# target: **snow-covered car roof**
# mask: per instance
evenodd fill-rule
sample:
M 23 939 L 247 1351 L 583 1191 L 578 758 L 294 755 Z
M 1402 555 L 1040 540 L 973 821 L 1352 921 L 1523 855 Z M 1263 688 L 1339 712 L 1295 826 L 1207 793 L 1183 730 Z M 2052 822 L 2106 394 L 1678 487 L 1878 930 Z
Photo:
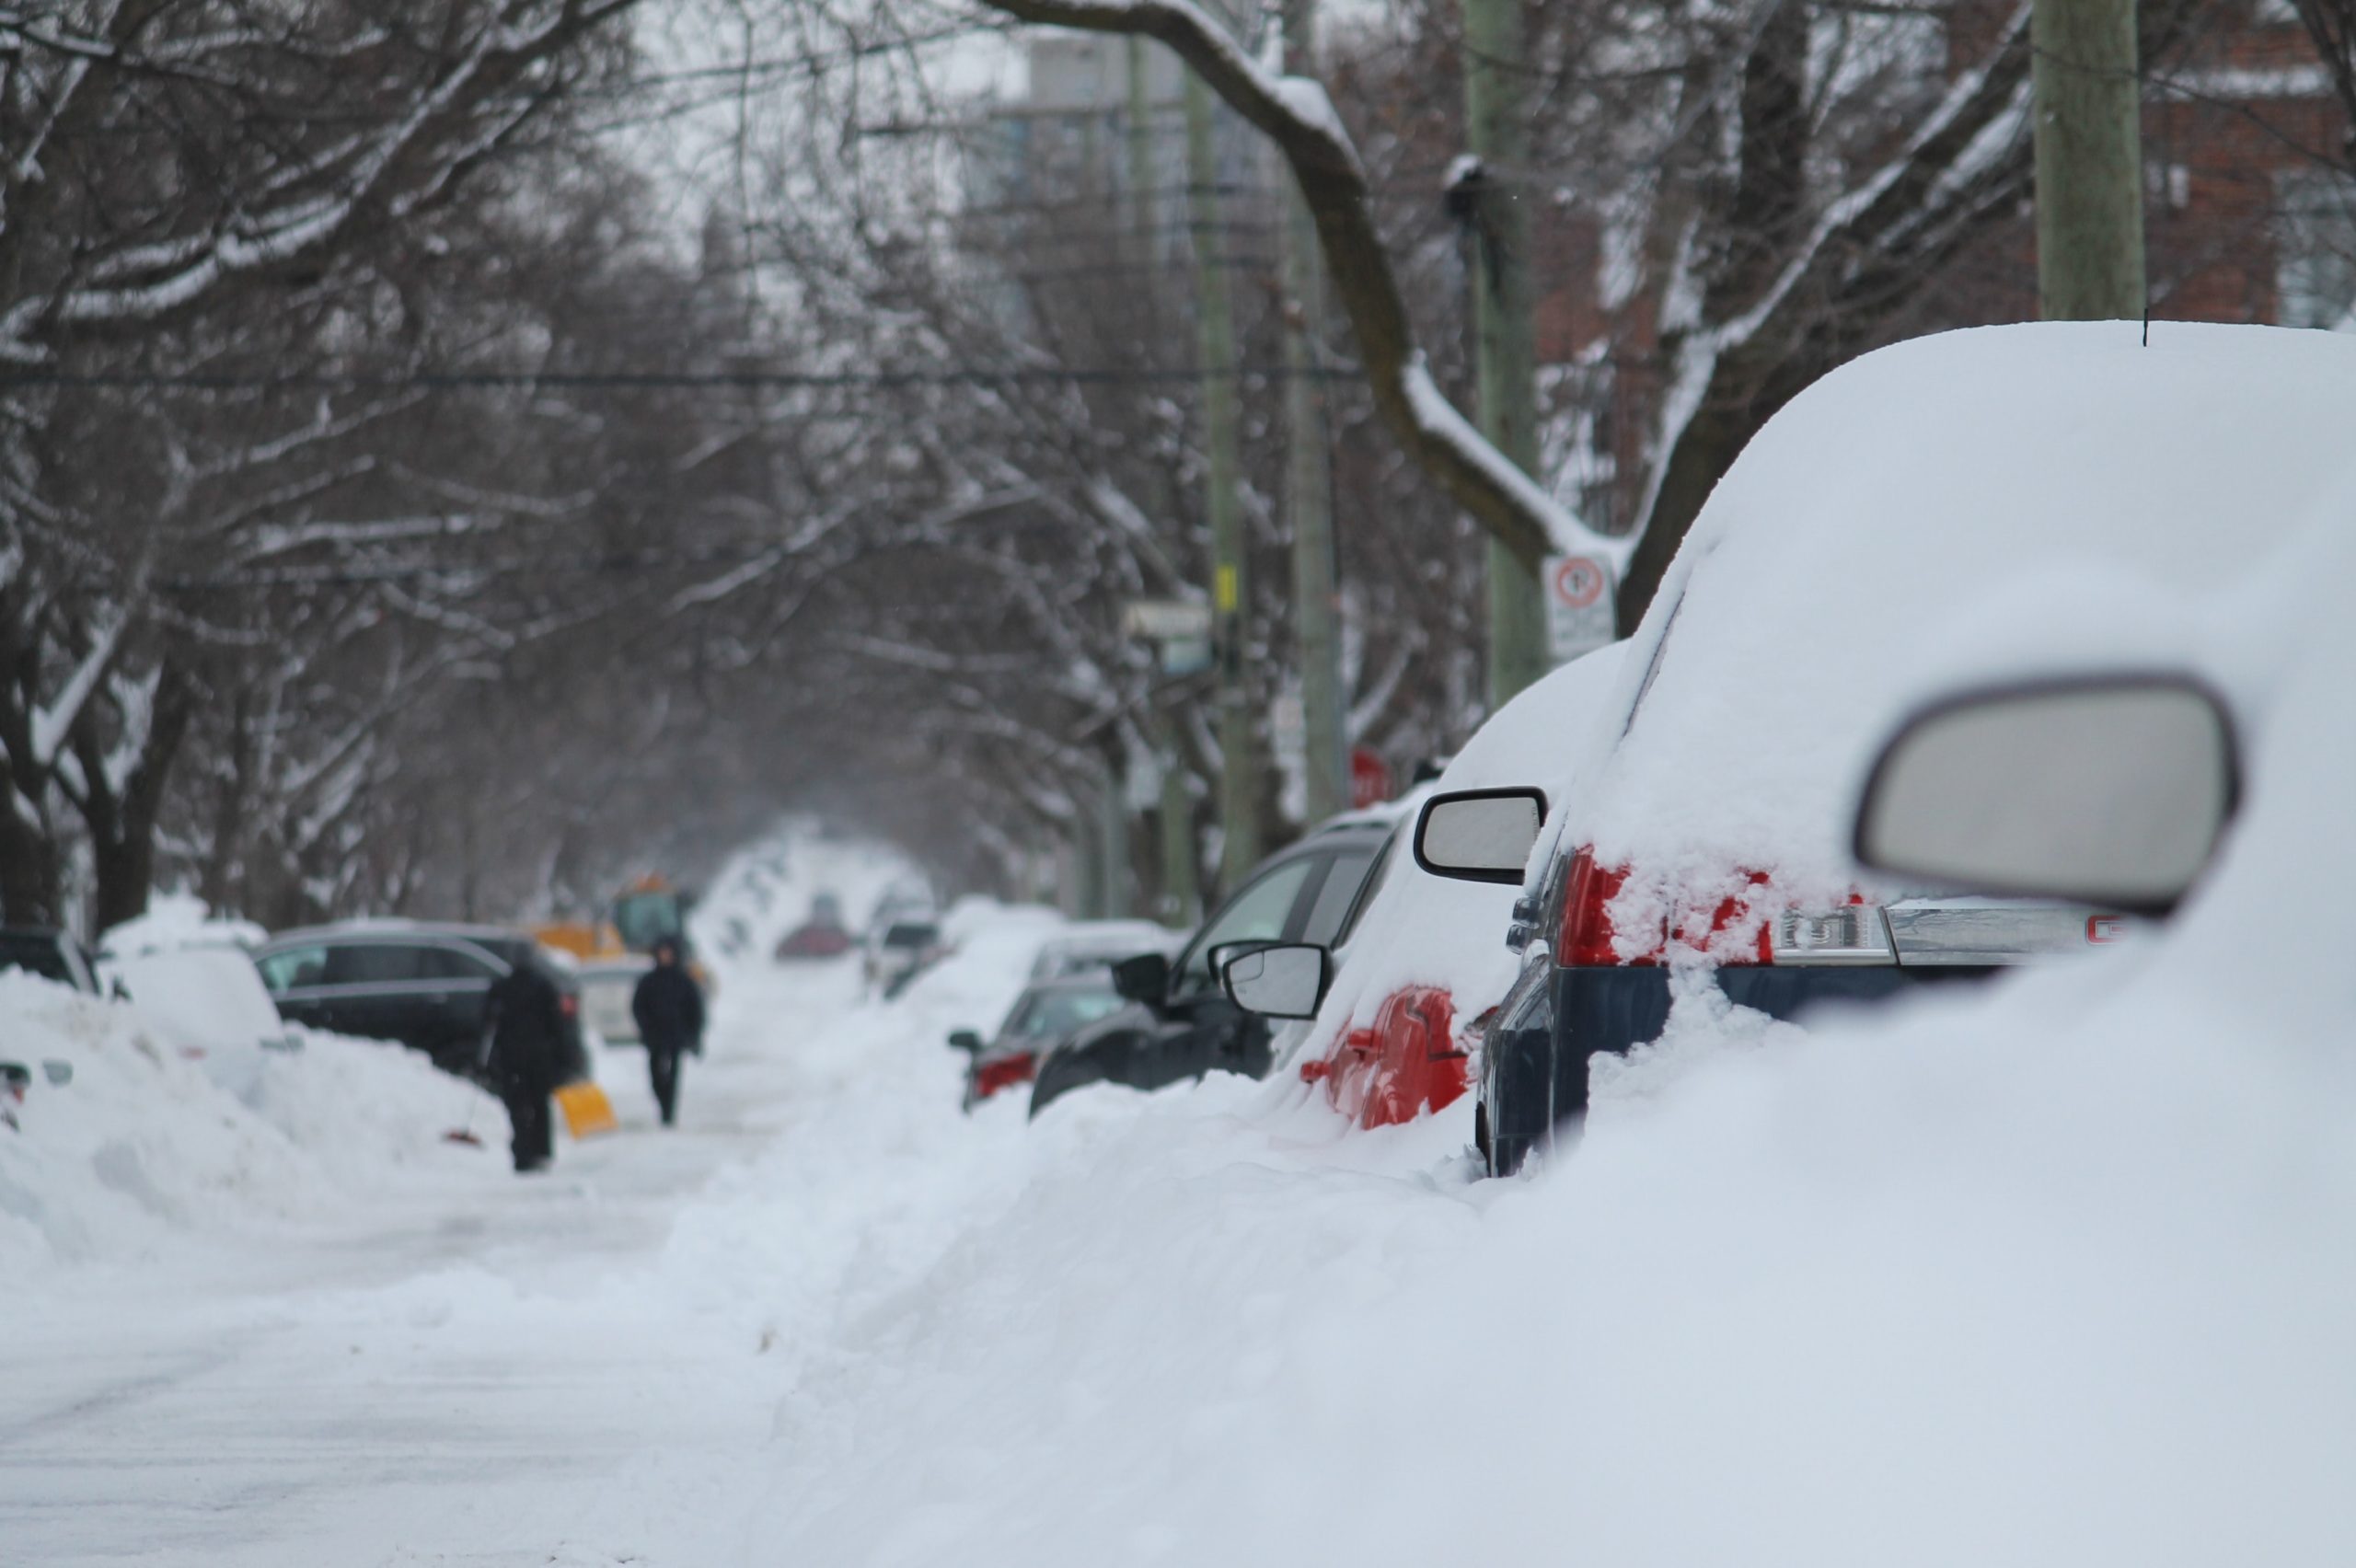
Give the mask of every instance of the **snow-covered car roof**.
M 1605 859 L 1692 890 L 1761 870 L 1796 896 L 1838 897 L 1854 880 L 1846 838 L 1855 787 L 1892 719 L 1967 665 L 1982 671 L 2121 655 L 2103 606 L 2154 591 L 2202 598 L 2225 591 L 2356 464 L 2346 431 L 2347 392 L 2356 385 L 2356 340 L 2339 335 L 2249 327 L 2154 324 L 2145 348 L 2133 323 L 2045 323 L 1945 333 L 1876 352 L 1821 379 L 1768 421 L 1707 501 L 1635 636 L 1603 725 L 1626 727 L 1571 831 Z

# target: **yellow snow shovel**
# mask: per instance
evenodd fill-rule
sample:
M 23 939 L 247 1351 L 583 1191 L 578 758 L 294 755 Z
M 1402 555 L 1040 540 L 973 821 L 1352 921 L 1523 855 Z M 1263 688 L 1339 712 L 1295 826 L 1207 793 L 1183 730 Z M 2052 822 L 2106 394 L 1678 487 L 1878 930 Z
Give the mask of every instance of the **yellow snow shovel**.
M 618 1122 L 606 1095 L 594 1080 L 583 1078 L 555 1090 L 554 1097 L 563 1117 L 569 1135 L 576 1140 L 616 1130 Z

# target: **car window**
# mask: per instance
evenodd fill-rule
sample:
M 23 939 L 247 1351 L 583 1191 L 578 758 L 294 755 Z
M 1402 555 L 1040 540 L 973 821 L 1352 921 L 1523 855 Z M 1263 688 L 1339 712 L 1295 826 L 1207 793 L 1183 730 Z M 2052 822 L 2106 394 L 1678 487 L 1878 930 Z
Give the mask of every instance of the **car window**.
M 1322 869 L 1326 857 L 1308 854 L 1272 868 L 1256 880 L 1248 883 L 1199 931 L 1176 967 L 1172 995 L 1195 995 L 1212 989 L 1216 982 L 1209 970 L 1209 950 L 1225 942 L 1276 940 L 1285 935 L 1293 908 L 1313 875 Z
M 70 985 L 76 983 L 56 940 L 44 936 L 0 935 L 0 970 L 20 969 L 41 977 Z
M 1334 855 L 1298 940 L 1331 946 L 1336 940 L 1366 882 L 1366 874 L 1376 855 L 1373 847 L 1342 848 Z
M 1412 834 L 1412 824 L 1401 827 L 1386 838 L 1375 858 L 1375 863 L 1361 882 L 1342 925 L 1330 944 L 1337 948 L 1348 942 L 1364 915 L 1380 891 L 1399 857 L 1398 851 L 1400 844 Z
M 425 978 L 425 949 L 414 945 L 382 942 L 334 945 L 328 951 L 327 982 L 331 985 L 365 985 L 407 982 Z
M 921 948 L 933 945 L 938 940 L 938 928 L 930 924 L 895 924 L 886 933 L 884 945 L 890 948 Z
M 325 984 L 328 956 L 325 946 L 306 946 L 289 949 L 261 956 L 257 962 L 265 988 L 273 994 Z
M 422 978 L 485 981 L 495 978 L 496 973 L 488 959 L 456 948 L 432 947 L 420 950 Z
M 1123 1005 L 1123 999 L 1111 991 L 1060 989 L 1032 993 L 1020 1007 L 1003 1032 L 1011 1038 L 1029 1040 L 1060 1037 L 1114 1012 Z

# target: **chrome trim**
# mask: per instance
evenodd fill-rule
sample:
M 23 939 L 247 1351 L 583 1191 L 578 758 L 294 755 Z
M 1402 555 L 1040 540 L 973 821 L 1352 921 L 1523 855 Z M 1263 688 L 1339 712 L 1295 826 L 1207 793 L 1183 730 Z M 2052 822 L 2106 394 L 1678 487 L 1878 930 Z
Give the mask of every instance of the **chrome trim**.
M 1885 912 L 1900 964 L 1910 966 L 1964 966 L 2019 964 L 2097 947 L 2117 940 L 2131 923 L 2125 917 L 2086 906 L 1974 898 L 1941 900 L 1915 899 L 1888 905 Z
M 1779 967 L 1890 965 L 1898 962 L 1890 934 L 1877 907 L 1860 905 L 1822 911 L 1786 910 L 1774 917 L 1771 928 L 1771 963 Z M 1803 944 L 1803 934 L 1811 939 Z

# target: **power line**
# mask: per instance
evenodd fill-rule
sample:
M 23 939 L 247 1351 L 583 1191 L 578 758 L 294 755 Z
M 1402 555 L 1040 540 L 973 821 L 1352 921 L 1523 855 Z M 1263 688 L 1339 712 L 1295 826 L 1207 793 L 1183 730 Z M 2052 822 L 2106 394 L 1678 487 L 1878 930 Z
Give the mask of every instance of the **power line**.
M 900 372 L 643 371 L 640 372 L 474 371 L 367 375 L 306 372 L 278 375 L 221 373 L 83 373 L 13 368 L 0 371 L 0 388 L 49 386 L 83 389 L 230 391 L 414 391 L 569 388 L 630 390 L 699 389 L 848 389 L 1058 384 L 1100 385 L 1195 383 L 1230 379 L 1282 381 L 1299 375 L 1323 381 L 1355 381 L 1364 376 L 1357 367 L 1314 367 L 1301 371 L 1276 364 L 1208 370 L 1193 367 L 956 367 Z

